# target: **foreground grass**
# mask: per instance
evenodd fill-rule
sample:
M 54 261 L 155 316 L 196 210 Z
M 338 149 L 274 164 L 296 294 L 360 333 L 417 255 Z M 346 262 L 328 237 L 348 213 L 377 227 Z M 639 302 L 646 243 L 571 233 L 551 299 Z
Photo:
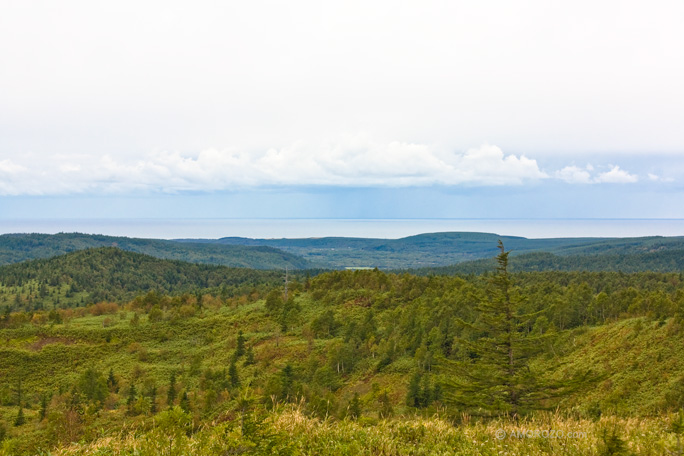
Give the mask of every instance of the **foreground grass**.
M 485 423 L 472 421 L 465 417 L 463 423 L 456 425 L 439 418 L 400 418 L 378 421 L 368 419 L 356 421 L 319 420 L 305 416 L 297 407 L 289 407 L 274 413 L 226 417 L 192 432 L 188 427 L 190 418 L 177 409 L 162 413 L 146 426 L 122 430 L 118 436 L 102 438 L 86 444 L 74 444 L 52 451 L 53 456 L 122 455 L 194 455 L 269 454 L 292 455 L 479 455 L 597 455 L 620 454 L 648 455 L 681 454 L 677 436 L 672 427 L 675 416 L 665 415 L 655 418 L 626 418 L 604 417 L 598 420 L 570 419 L 548 414 L 542 414 L 521 420 L 496 420 Z M 6 441 L 1 455 L 12 454 L 11 441 Z

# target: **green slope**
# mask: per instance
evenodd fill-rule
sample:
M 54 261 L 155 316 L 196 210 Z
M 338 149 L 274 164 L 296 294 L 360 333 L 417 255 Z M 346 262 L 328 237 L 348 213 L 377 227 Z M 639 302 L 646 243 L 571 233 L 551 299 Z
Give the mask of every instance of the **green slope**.
M 555 353 L 559 358 L 553 362 L 564 366 L 554 374 L 560 378 L 571 372 L 591 370 L 603 376 L 599 384 L 580 395 L 568 398 L 562 403 L 563 407 L 574 407 L 593 413 L 641 415 L 652 415 L 667 409 L 676 409 L 684 406 L 684 330 L 684 323 L 679 319 L 655 321 L 645 318 L 634 318 L 596 327 L 584 327 L 562 334 L 556 344 Z
M 244 267 L 260 269 L 272 269 L 279 268 L 302 269 L 310 266 L 307 261 L 295 255 L 267 246 L 240 246 L 198 243 L 181 243 L 165 240 L 121 237 L 75 233 L 63 233 L 52 235 L 34 234 L 10 234 L 0 235 L 0 265 L 14 263 L 30 259 L 45 258 L 84 249 L 98 247 L 117 247 L 123 250 L 146 254 L 159 258 L 186 261 L 195 263 L 216 264 L 234 267 Z
M 36 308 L 71 307 L 106 300 L 120 302 L 151 291 L 176 294 L 207 288 L 220 289 L 223 294 L 233 295 L 237 292 L 246 292 L 253 286 L 273 286 L 283 282 L 283 270 L 271 271 L 198 264 L 171 260 L 165 260 L 112 247 L 102 247 L 77 251 L 48 259 L 39 259 L 4 266 L 0 266 L 0 305 L 10 305 L 16 310 L 23 308 Z

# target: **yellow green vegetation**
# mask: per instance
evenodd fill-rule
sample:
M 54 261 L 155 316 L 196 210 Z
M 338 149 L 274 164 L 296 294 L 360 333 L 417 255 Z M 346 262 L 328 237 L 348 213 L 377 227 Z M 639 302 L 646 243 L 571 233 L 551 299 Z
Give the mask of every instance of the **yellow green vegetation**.
M 599 420 L 569 419 L 550 414 L 544 414 L 516 421 L 501 419 L 485 422 L 454 424 L 438 417 L 428 418 L 416 417 L 387 420 L 344 421 L 322 420 L 308 416 L 298 407 L 285 407 L 256 418 L 251 414 L 238 420 L 220 419 L 189 433 L 190 417 L 178 409 L 161 413 L 144 427 L 131 428 L 117 436 L 97 439 L 91 442 L 70 445 L 54 452 L 54 456 L 99 455 L 213 455 L 238 454 L 322 455 L 387 455 L 543 455 L 633 454 L 646 455 L 681 454 L 681 444 L 675 431 L 680 416 L 672 415 L 655 418 L 603 418 Z
M 684 282 L 679 274 L 561 273 L 529 273 L 507 276 L 503 289 L 502 276 L 428 277 L 365 270 L 330 272 L 283 286 L 254 287 L 243 293 L 222 294 L 220 281 L 211 287 L 177 295 L 149 292 L 130 300 L 64 308 L 3 312 L 0 322 L 0 447 L 5 454 L 198 454 L 661 454 L 678 449 L 680 410 L 684 404 L 684 337 L 683 332 Z M 486 354 L 510 339 L 514 364 Z M 500 385 L 481 374 L 515 367 L 513 375 L 501 375 Z M 511 318 L 485 310 L 509 300 Z M 480 387 L 476 402 L 463 394 Z

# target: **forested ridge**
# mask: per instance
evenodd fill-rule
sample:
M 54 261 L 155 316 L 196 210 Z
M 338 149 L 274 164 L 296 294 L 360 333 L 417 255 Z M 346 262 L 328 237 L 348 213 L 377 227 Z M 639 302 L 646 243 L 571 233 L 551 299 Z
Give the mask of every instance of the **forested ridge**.
M 634 238 L 566 238 L 532 239 L 486 233 L 447 232 L 424 234 L 397 239 L 383 239 L 332 237 L 295 239 L 261 239 L 239 238 L 167 240 L 133 238 L 73 233 L 47 234 L 12 234 L 0 235 L 0 265 L 40 258 L 47 258 L 89 248 L 114 247 L 159 258 L 197 263 L 261 269 L 338 269 L 367 267 L 385 270 L 410 269 L 422 274 L 483 273 L 493 266 L 492 258 L 497 254 L 496 243 L 500 238 L 511 251 L 511 270 L 621 270 L 626 272 L 649 271 L 673 272 L 681 270 L 684 247 L 684 238 L 658 236 Z
M 560 257 L 573 256 L 569 260 L 559 259 L 557 265 L 547 261 L 537 265 L 537 269 L 550 268 L 580 269 L 592 263 L 591 259 L 579 258 L 586 255 L 610 255 L 602 259 L 602 266 L 608 270 L 618 270 L 612 261 L 625 255 L 657 254 L 650 257 L 651 264 L 639 269 L 638 260 L 629 260 L 630 270 L 648 270 L 653 265 L 660 271 L 675 271 L 669 262 L 661 263 L 658 254 L 675 250 L 679 256 L 684 250 L 684 238 L 655 236 L 632 238 L 545 238 L 539 239 L 474 232 L 445 232 L 422 234 L 396 239 L 353 238 L 335 237 L 296 239 L 256 239 L 232 237 L 217 239 L 190 239 L 181 241 L 242 246 L 270 246 L 298 255 L 321 267 L 337 269 L 347 267 L 378 267 L 382 269 L 413 269 L 446 266 L 487 258 L 490 266 L 493 257 L 497 254 L 496 243 L 501 239 L 511 251 L 511 257 L 532 253 L 550 253 Z M 535 256 L 530 256 L 527 261 L 533 263 Z M 481 267 L 476 273 L 483 272 Z
M 52 235 L 34 233 L 30 234 L 0 234 L 0 265 L 15 263 L 36 258 L 47 258 L 85 249 L 101 247 L 116 247 L 123 250 L 144 254 L 163 259 L 179 260 L 188 262 L 260 269 L 291 268 L 306 268 L 310 265 L 301 258 L 274 248 L 263 246 L 242 246 L 214 245 L 199 243 L 180 243 L 168 240 L 135 238 L 77 233 L 61 233 Z
M 47 259 L 39 259 L 0 267 L 0 306 L 6 305 L 14 309 L 45 309 L 82 306 L 104 301 L 122 302 L 133 298 L 138 294 L 153 291 L 172 295 L 206 289 L 225 297 L 248 293 L 254 288 L 268 287 L 284 282 L 285 270 L 261 270 L 192 263 L 172 260 L 165 260 L 146 255 L 124 251 L 115 247 L 102 247 L 75 251 L 68 254 Z
M 244 271 L 247 286 L 222 291 L 231 269 L 164 261 L 109 248 L 76 252 L 23 271 L 21 264 L 6 267 L 17 286 L 32 287 L 53 276 L 46 271 L 73 268 L 84 293 L 92 286 L 115 286 L 118 280 L 142 287 L 138 293 L 115 301 L 55 303 L 42 309 L 4 307 L 0 322 L 0 445 L 5 454 L 33 454 L 40 449 L 62 454 L 140 454 L 340 454 L 405 454 L 417 448 L 449 454 L 486 454 L 513 451 L 519 454 L 621 454 L 656 454 L 677 450 L 677 413 L 684 405 L 684 280 L 682 273 L 561 271 L 512 272 L 515 257 L 502 250 L 486 274 L 457 276 L 390 273 L 377 270 L 337 271 L 289 276 L 285 285 L 282 271 Z M 583 439 L 498 440 L 493 433 L 500 428 L 511 432 L 531 426 L 585 432 Z M 185 275 L 173 292 L 159 288 L 143 289 L 170 271 Z M 513 361 L 495 356 L 500 343 L 508 343 Z M 100 282 L 99 273 L 115 282 Z
M 514 272 L 529 271 L 591 271 L 622 272 L 629 273 L 646 271 L 663 272 L 676 272 L 684 270 L 684 249 L 680 250 L 666 250 L 635 253 L 603 253 L 579 255 L 575 254 L 563 256 L 547 252 L 541 252 L 527 253 L 511 256 L 510 265 L 510 270 Z M 421 275 L 446 275 L 482 274 L 492 270 L 495 264 L 493 259 L 481 259 L 448 266 L 420 268 L 409 270 L 413 273 Z

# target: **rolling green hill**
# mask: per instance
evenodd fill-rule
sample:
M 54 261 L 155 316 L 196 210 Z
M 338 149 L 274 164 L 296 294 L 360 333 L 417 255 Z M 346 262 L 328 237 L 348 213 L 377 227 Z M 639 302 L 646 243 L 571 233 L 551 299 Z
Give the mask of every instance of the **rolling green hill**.
M 37 258 L 44 258 L 93 247 L 111 246 L 160 258 L 200 263 L 262 269 L 355 268 L 406 269 L 431 268 L 419 273 L 480 273 L 490 267 L 492 263 L 477 261 L 491 259 L 496 253 L 496 244 L 500 238 L 512 252 L 513 270 L 570 270 L 675 271 L 682 270 L 681 254 L 684 250 L 684 237 L 602 238 L 577 238 L 533 239 L 484 233 L 468 233 L 451 232 L 424 234 L 398 239 L 378 239 L 334 237 L 298 239 L 261 239 L 235 238 L 179 240 L 174 241 L 79 234 L 75 233 L 51 235 L 39 234 L 0 235 L 0 264 L 7 264 Z
M 336 237 L 297 239 L 254 239 L 230 237 L 213 240 L 178 240 L 184 242 L 241 246 L 267 246 L 280 249 L 302 257 L 320 267 L 331 268 L 360 267 L 377 267 L 383 269 L 410 269 L 452 265 L 474 260 L 490 258 L 496 254 L 496 246 L 499 239 L 512 251 L 513 256 L 536 252 L 545 252 L 560 256 L 609 255 L 602 264 L 610 264 L 620 255 L 652 254 L 663 252 L 684 251 L 684 237 L 600 238 L 569 238 L 531 239 L 487 233 L 447 232 L 424 234 L 397 239 L 340 238 Z M 656 270 L 672 270 L 672 262 L 668 257 L 662 266 L 655 255 L 647 258 Z M 568 269 L 571 263 L 594 265 L 594 260 L 557 260 L 559 269 Z M 525 260 L 526 268 L 533 270 L 534 258 L 542 261 L 540 268 L 544 265 L 555 267 L 553 262 L 549 262 L 547 257 L 530 257 Z
M 260 269 L 275 269 L 288 267 L 292 269 L 304 269 L 310 266 L 308 262 L 299 257 L 268 246 L 239 246 L 199 243 L 180 243 L 166 240 L 120 237 L 74 233 L 62 233 L 53 235 L 35 234 L 10 234 L 0 235 L 0 265 L 15 263 L 31 259 L 46 258 L 84 249 L 99 247 L 116 247 L 123 250 L 144 254 L 159 258 L 184 261 L 188 262 Z
M 655 251 L 639 248 L 631 250 L 639 253 L 614 253 L 626 251 L 622 248 L 612 248 L 604 253 L 580 255 L 576 254 L 563 256 L 547 252 L 527 253 L 511 256 L 509 269 L 514 272 L 547 271 L 618 271 L 629 273 L 646 271 L 667 272 L 679 272 L 684 271 L 684 249 L 659 249 Z M 415 269 L 411 270 L 414 274 L 424 275 L 435 274 L 439 275 L 468 274 L 482 274 L 493 270 L 495 263 L 493 259 L 482 259 L 470 261 L 448 266 Z
M 260 270 L 201 264 L 161 259 L 112 247 L 90 248 L 47 259 L 38 259 L 4 266 L 0 266 L 0 306 L 11 306 L 14 310 L 80 306 L 103 301 L 121 302 L 151 291 L 176 295 L 203 289 L 218 290 L 224 297 L 246 292 L 255 287 L 276 286 L 284 281 L 284 270 Z

